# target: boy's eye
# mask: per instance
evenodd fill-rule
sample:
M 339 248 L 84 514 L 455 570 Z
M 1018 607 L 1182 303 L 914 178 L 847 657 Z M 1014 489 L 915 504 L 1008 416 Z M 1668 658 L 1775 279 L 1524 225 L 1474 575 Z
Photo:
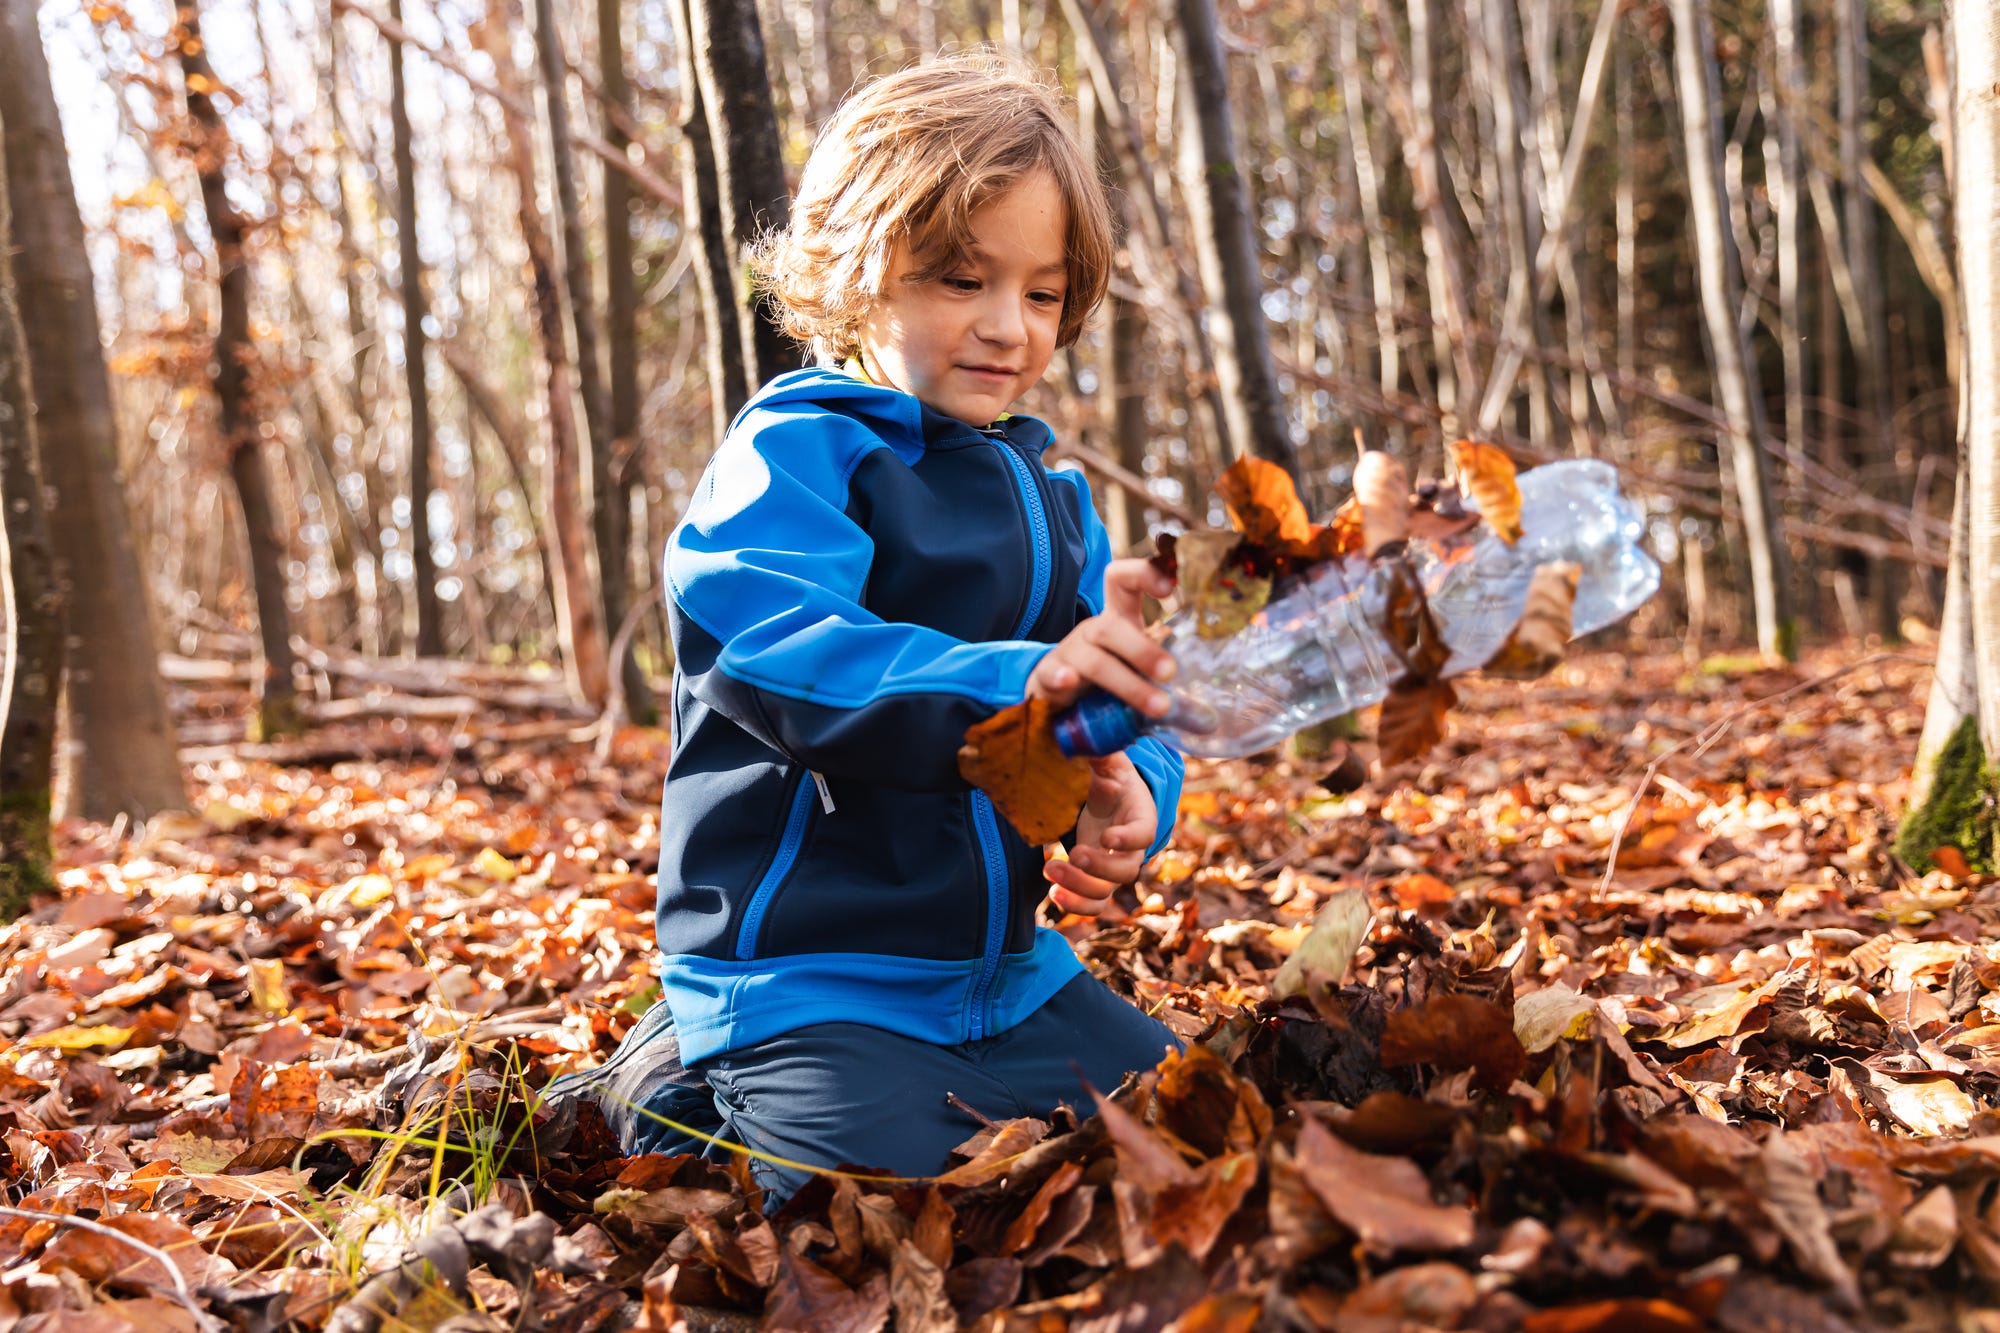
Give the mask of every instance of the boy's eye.
M 1040 304 L 1060 306 L 1064 299 L 1064 294 L 1057 292 L 1039 291 L 1031 294 L 1031 299 Z
M 943 284 L 949 289 L 957 291 L 973 291 L 978 289 L 979 284 L 977 279 L 964 276 L 952 275 L 942 279 Z

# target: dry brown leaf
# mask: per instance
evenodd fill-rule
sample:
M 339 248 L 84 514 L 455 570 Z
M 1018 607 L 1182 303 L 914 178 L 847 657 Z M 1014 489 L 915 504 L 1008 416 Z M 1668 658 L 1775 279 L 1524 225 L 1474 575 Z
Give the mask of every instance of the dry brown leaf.
M 1468 994 L 1435 994 L 1416 1005 L 1391 1012 L 1381 1039 L 1381 1061 L 1387 1068 L 1422 1063 L 1450 1071 L 1475 1068 L 1481 1083 L 1491 1091 L 1505 1090 L 1520 1073 L 1527 1055 L 1515 1033 L 1512 1018 L 1495 1003 Z
M 1507 679 L 1532 680 L 1544 675 L 1562 660 L 1571 635 L 1573 604 L 1582 567 L 1572 562 L 1553 562 L 1536 567 L 1531 578 L 1522 615 L 1506 643 L 1481 668 L 1486 675 Z
M 1302 1120 L 1294 1154 L 1294 1165 L 1323 1206 L 1371 1250 L 1384 1254 L 1402 1251 L 1430 1252 L 1457 1249 L 1471 1243 L 1476 1226 L 1470 1209 L 1436 1204 L 1424 1174 L 1406 1158 L 1373 1155 L 1351 1148 L 1310 1116 Z
M 1510 545 L 1520 539 L 1521 500 L 1513 461 L 1503 450 L 1492 444 L 1462 440 L 1451 445 L 1449 450 L 1452 471 L 1457 476 L 1461 490 L 1474 501 L 1488 527 Z
M 1411 528 L 1410 483 L 1407 469 L 1401 461 L 1382 451 L 1370 450 L 1362 452 L 1354 473 L 1354 497 L 1362 517 L 1364 553 L 1372 557 L 1385 546 L 1407 541 Z
M 1422 756 L 1444 739 L 1446 714 L 1457 703 L 1457 694 L 1449 681 L 1439 680 L 1424 684 L 1393 687 L 1382 704 L 1377 726 L 1377 742 L 1381 764 L 1386 768 Z
M 1343 981 L 1356 951 L 1366 938 L 1372 918 L 1372 910 L 1365 889 L 1350 886 L 1337 892 L 1323 904 L 1307 936 L 1285 961 L 1269 984 L 1270 993 L 1278 998 L 1305 993 L 1310 979 L 1317 979 L 1322 985 L 1337 986 Z
M 985 792 L 1027 843 L 1034 845 L 1050 843 L 1074 826 L 1089 793 L 1093 773 L 1087 760 L 1065 757 L 1055 741 L 1052 721 L 1057 709 L 1045 699 L 1032 698 L 1000 711 L 968 729 L 958 756 L 959 773 L 970 783 Z

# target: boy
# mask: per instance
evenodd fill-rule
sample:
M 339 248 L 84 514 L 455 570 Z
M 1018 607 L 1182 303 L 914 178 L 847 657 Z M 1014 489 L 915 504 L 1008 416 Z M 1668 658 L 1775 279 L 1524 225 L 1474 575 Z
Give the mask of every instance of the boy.
M 1045 863 L 956 772 L 965 728 L 1030 695 L 1065 703 L 1096 686 L 1158 716 L 1173 663 L 1143 632 L 1141 598 L 1172 586 L 1143 560 L 1114 561 L 1080 475 L 1042 467 L 1049 429 L 1006 410 L 1078 335 L 1107 287 L 1112 242 L 1104 197 L 1053 92 L 992 57 L 940 60 L 875 82 L 846 102 L 814 145 L 788 229 L 765 239 L 753 263 L 791 333 L 812 345 L 822 366 L 776 378 L 738 415 L 670 544 L 666 562 L 676 663 L 672 760 L 663 802 L 658 920 L 664 999 L 596 1076 L 614 1121 L 625 1101 L 683 1118 L 710 1094 L 727 1139 L 749 1146 L 761 1185 L 782 1199 L 819 1166 L 853 1162 L 915 1175 L 937 1171 L 983 1117 L 1041 1116 L 1160 1058 L 1173 1036 L 1087 975 L 1062 937 L 1035 922 L 1045 892 L 1065 910 L 1092 913 L 1167 840 L 1178 796 L 1180 759 L 1152 739 L 1099 762 L 1068 860 Z M 639 1117 L 625 1136 L 639 1146 L 666 1146 Z

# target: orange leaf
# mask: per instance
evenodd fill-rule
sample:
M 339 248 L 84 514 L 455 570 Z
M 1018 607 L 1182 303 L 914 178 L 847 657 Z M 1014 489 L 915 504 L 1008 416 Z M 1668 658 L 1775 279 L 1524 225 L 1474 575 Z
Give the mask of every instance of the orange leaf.
M 1248 455 L 1231 464 L 1215 487 L 1227 505 L 1232 523 L 1251 541 L 1266 548 L 1277 549 L 1304 546 L 1312 541 L 1314 528 L 1289 474 L 1276 464 Z
M 1526 1061 L 1526 1052 L 1515 1033 L 1512 1017 L 1493 1002 L 1465 994 L 1436 994 L 1417 1005 L 1391 1012 L 1385 1026 L 1380 1047 L 1382 1064 L 1387 1067 L 1419 1063 L 1434 1065 L 1446 1070 L 1477 1069 L 1480 1083 L 1493 1091 L 1505 1090 L 1517 1077 Z
M 1462 439 L 1450 446 L 1451 466 L 1459 477 L 1461 489 L 1475 501 L 1485 523 L 1510 546 L 1521 537 L 1520 519 L 1521 503 L 1514 463 L 1506 453 L 1494 445 Z
M 1971 868 L 1963 851 L 1955 846 L 1947 844 L 1934 849 L 1930 852 L 1930 860 L 1935 867 L 1953 878 L 1964 878 L 1972 873 Z
M 1444 738 L 1446 713 L 1456 702 L 1457 695 L 1448 681 L 1434 681 L 1408 686 L 1399 683 L 1384 700 L 1377 728 L 1377 741 L 1381 763 L 1386 767 L 1419 757 Z
M 1424 1172 L 1407 1158 L 1366 1153 L 1344 1143 L 1312 1116 L 1302 1118 L 1294 1152 L 1294 1167 L 1321 1204 L 1373 1252 L 1453 1250 L 1471 1243 L 1475 1232 L 1474 1216 L 1468 1207 L 1436 1204 Z
M 958 759 L 960 773 L 970 783 L 984 791 L 1026 841 L 1037 846 L 1055 840 L 1074 825 L 1089 793 L 1093 773 L 1087 760 L 1064 757 L 1053 733 L 1054 706 L 1044 699 L 1030 699 L 999 712 L 968 729 Z

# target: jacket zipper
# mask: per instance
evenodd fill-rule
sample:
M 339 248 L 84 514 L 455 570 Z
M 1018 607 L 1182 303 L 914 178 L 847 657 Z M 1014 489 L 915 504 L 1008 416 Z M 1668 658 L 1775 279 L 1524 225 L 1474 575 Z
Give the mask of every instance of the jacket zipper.
M 755 890 L 742 922 L 736 947 L 736 956 L 740 961 L 754 957 L 762 921 L 779 887 L 787 877 L 800 852 L 817 788 L 803 770 L 797 778 L 778 850 Z
M 1007 909 L 1011 896 L 1005 851 L 993 805 L 985 793 L 974 790 L 970 798 L 973 823 L 978 834 L 986 866 L 988 889 L 986 941 L 971 1000 L 969 1040 L 979 1040 L 987 1034 L 989 1023 L 986 1009 L 1005 940 Z M 1006 459 L 1021 494 L 1034 553 L 1034 572 L 1027 604 L 1012 637 L 1022 639 L 1038 619 L 1048 596 L 1052 565 L 1052 554 L 1046 512 L 1029 466 L 1005 436 L 994 431 L 994 441 Z

